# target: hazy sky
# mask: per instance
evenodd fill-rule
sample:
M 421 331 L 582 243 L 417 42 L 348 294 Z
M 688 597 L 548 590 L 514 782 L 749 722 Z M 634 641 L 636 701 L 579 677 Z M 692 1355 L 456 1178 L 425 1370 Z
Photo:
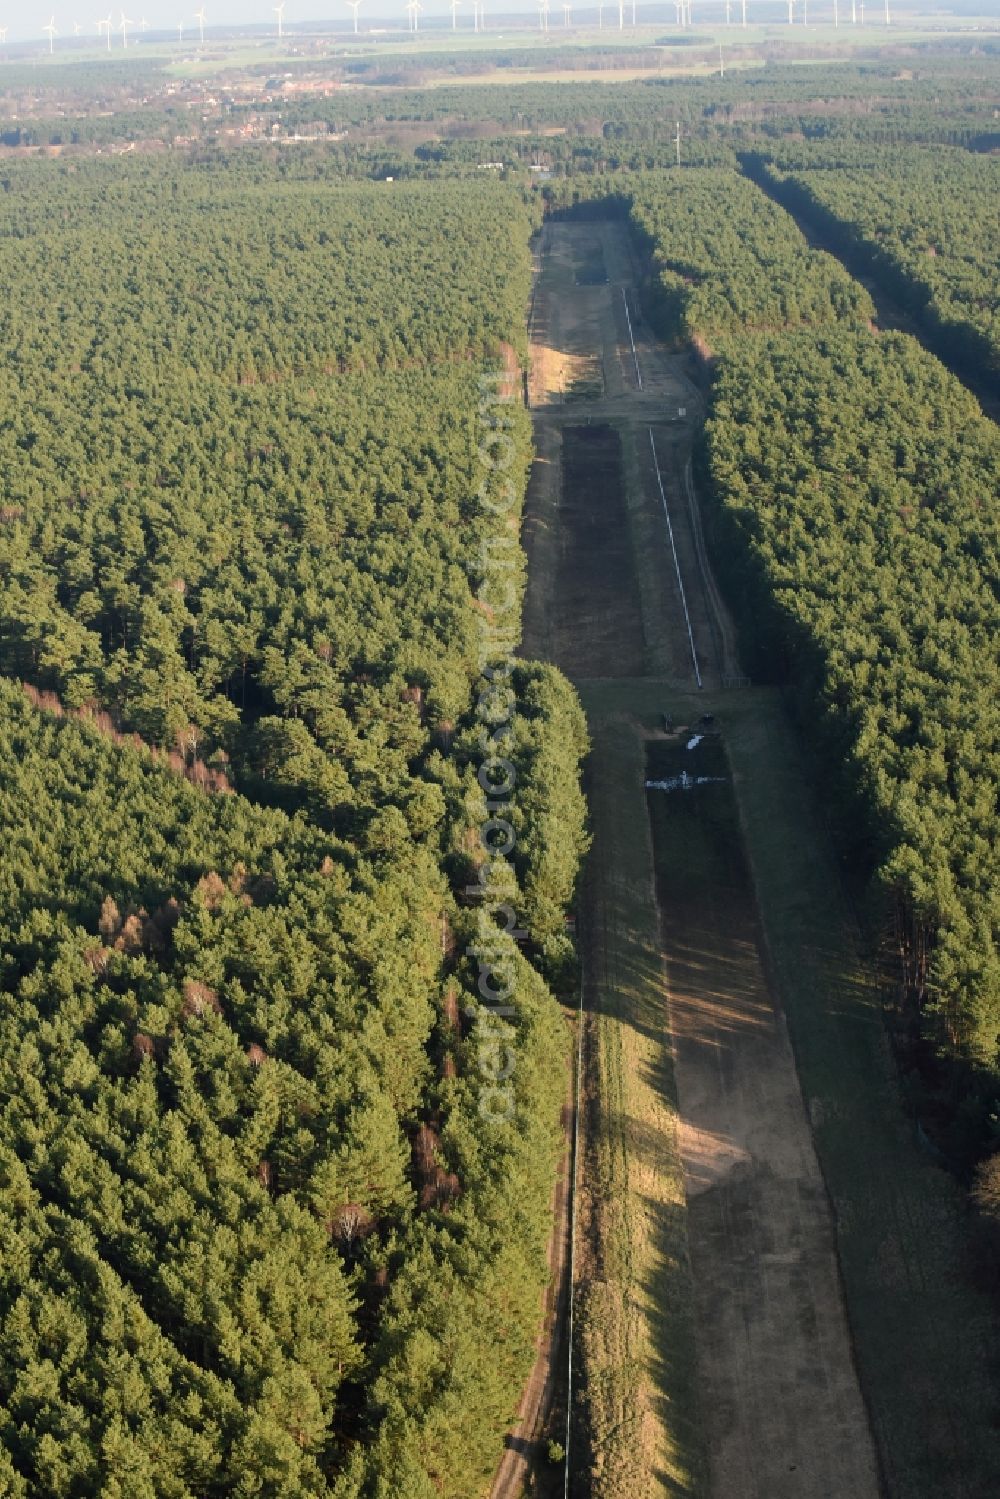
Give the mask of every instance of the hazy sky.
M 7 26 L 10 42 L 37 39 L 40 51 L 48 46 L 41 30 L 53 14 L 58 32 L 55 47 L 73 37 L 74 22 L 81 24 L 82 34 L 96 38 L 95 17 L 113 5 L 114 22 L 117 27 L 122 0 L 19 0 L 0 0 L 0 27 Z M 207 26 L 246 23 L 274 25 L 273 0 L 127 0 L 128 14 L 137 21 L 144 15 L 152 27 L 168 29 L 175 35 L 178 21 L 184 19 L 185 33 L 193 38 L 196 27 L 192 12 L 204 2 Z M 351 14 L 343 0 L 286 0 L 285 24 L 322 20 L 348 23 Z M 1000 0 L 900 0 L 900 11 L 933 10 L 996 17 L 1000 12 Z M 405 23 L 405 0 L 361 0 L 362 26 L 366 15 L 381 23 L 398 16 L 401 28 Z M 537 0 L 486 0 L 492 12 L 537 11 Z M 725 0 L 694 0 L 694 6 L 705 14 L 720 14 Z M 448 9 L 447 0 L 424 0 L 425 16 L 444 14 Z M 669 0 L 655 0 L 655 19 L 668 25 Z M 471 26 L 472 0 L 462 0 L 458 22 Z M 777 0 L 767 0 L 765 14 L 773 17 Z M 121 53 L 120 31 L 113 36 L 114 51 Z M 597 0 L 575 0 L 593 10 Z M 553 15 L 560 9 L 559 0 L 552 0 Z M 823 0 L 816 0 L 817 13 L 823 9 Z M 616 0 L 604 0 L 610 10 Z M 646 6 L 639 0 L 640 12 Z
M 80 23 L 84 33 L 96 38 L 95 18 L 113 8 L 114 24 L 118 23 L 122 0 L 20 0 L 0 0 L 0 27 L 7 25 L 9 41 L 38 38 L 40 47 L 49 45 L 41 30 L 53 15 L 58 33 L 55 43 L 57 51 L 61 39 L 73 37 L 73 23 Z M 185 21 L 185 32 L 197 29 L 192 13 L 204 2 L 207 27 L 243 23 L 274 24 L 273 0 L 127 0 L 127 14 L 137 20 L 144 16 L 152 27 L 168 28 L 175 33 L 179 19 Z M 285 24 L 315 20 L 344 21 L 345 29 L 351 14 L 343 0 L 286 0 Z M 380 20 L 398 15 L 405 25 L 405 0 L 362 0 L 360 14 L 363 22 L 365 14 Z M 537 0 L 494 0 L 493 9 L 537 11 Z M 447 0 L 424 0 L 426 15 L 443 15 L 448 9 Z M 463 0 L 458 13 L 471 24 L 473 0 Z M 121 49 L 120 33 L 115 33 L 112 44 Z

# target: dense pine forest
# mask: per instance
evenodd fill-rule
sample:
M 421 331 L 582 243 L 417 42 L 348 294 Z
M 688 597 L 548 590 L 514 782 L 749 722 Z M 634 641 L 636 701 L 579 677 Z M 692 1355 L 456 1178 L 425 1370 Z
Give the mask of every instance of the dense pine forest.
M 873 311 L 869 297 L 832 257 L 804 251 L 803 239 L 787 214 L 770 202 L 756 187 L 730 170 L 685 171 L 682 179 L 642 177 L 627 191 L 633 220 L 655 256 L 657 276 L 654 291 L 658 312 L 668 329 L 678 330 L 687 341 L 704 340 L 711 346 L 720 336 L 835 322 L 868 320 Z
M 954 1150 L 975 1152 L 995 1103 L 1000 1035 L 999 907 L 996 880 L 997 716 L 1000 436 L 966 389 L 910 337 L 873 332 L 866 295 L 833 258 L 808 248 L 792 220 L 736 172 L 690 172 L 638 183 L 629 195 L 634 221 L 655 256 L 654 304 L 667 330 L 696 341 L 710 365 L 711 411 L 704 442 L 704 477 L 717 499 L 712 521 L 716 553 L 740 617 L 747 663 L 762 680 L 793 681 L 806 737 L 821 750 L 831 822 L 879 908 L 905 1034 L 960 1068 L 934 1077 Z
M 775 197 L 806 209 L 948 352 L 997 373 L 996 204 L 1000 53 L 987 44 L 892 56 L 612 81 L 448 83 L 451 54 L 290 63 L 286 78 L 317 83 L 293 94 L 221 84 L 212 96 L 151 60 L 0 69 L 0 328 L 0 964 L 0 1494 L 121 1499 L 471 1499 L 486 1492 L 536 1352 L 572 1053 L 560 1003 L 579 994 L 572 912 L 589 829 L 580 778 L 588 731 L 575 691 L 555 667 L 518 656 L 526 565 L 519 538 L 533 433 L 522 399 L 534 235 L 548 213 L 627 220 L 647 319 L 707 394 L 694 463 L 712 561 L 739 626 L 741 662 L 754 681 L 782 687 L 879 967 L 897 1065 L 934 1151 L 1000 1224 L 1000 905 L 997 865 L 1000 436 L 967 389 L 912 336 L 879 329 L 876 300 L 836 257 L 811 247 Z M 584 47 L 557 49 L 569 72 L 585 66 Z
M 995 379 L 1000 369 L 1000 308 L 997 304 L 1000 170 L 996 156 L 979 156 L 963 151 L 911 147 L 893 152 L 891 173 L 883 172 L 880 159 L 864 149 L 845 152 L 828 145 L 805 152 L 782 148 L 779 161 L 795 167 L 789 172 L 774 168 L 774 179 L 847 246 L 864 251 L 905 307 L 917 314 L 941 347 L 983 367 Z
M 482 389 L 516 394 L 531 227 L 517 201 L 488 182 L 413 192 L 240 182 L 238 175 L 153 162 L 125 172 L 100 164 L 71 174 L 33 165 L 9 173 L 0 228 L 5 279 L 2 558 L 4 998 L 2 1438 L 9 1494 L 471 1494 L 490 1471 L 530 1358 L 545 1272 L 545 1240 L 566 1075 L 562 1021 L 542 973 L 558 981 L 572 962 L 563 920 L 585 834 L 576 770 L 586 739 L 573 693 L 551 668 L 519 665 L 491 722 L 516 782 L 508 896 L 533 940 L 526 956 L 465 894 L 487 856 L 479 694 L 484 616 L 516 640 L 522 564 L 507 527 L 522 495 L 530 440 L 519 402 L 506 402 L 507 468 L 485 462 Z M 476 948 L 511 976 L 502 1019 L 478 1010 Z M 484 1107 L 490 1067 L 510 1080 L 509 1110 Z M 486 563 L 506 537 L 511 553 L 500 585 Z

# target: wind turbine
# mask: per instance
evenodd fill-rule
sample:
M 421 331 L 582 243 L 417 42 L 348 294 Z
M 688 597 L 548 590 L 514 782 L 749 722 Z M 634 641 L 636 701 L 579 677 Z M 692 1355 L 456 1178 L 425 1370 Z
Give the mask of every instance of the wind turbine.
M 6 44 L 8 28 L 5 26 L 0 28 L 0 45 Z
M 839 27 L 839 5 L 838 0 L 833 0 L 834 27 Z
M 548 33 L 549 0 L 539 0 L 539 25 L 541 30 Z
M 621 31 L 624 26 L 624 0 L 619 0 L 619 30 Z
M 149 28 L 149 24 L 144 15 L 139 21 L 140 32 L 144 34 Z
M 450 4 L 452 19 L 452 31 L 457 30 L 457 9 L 462 0 L 450 0 Z M 478 4 L 476 6 L 478 12 Z
M 603 29 L 603 20 L 604 0 L 598 0 L 598 7 L 599 29 Z
M 864 27 L 865 0 L 860 0 L 859 9 L 859 24 Z
M 746 29 L 747 23 L 747 0 L 742 0 L 742 27 Z
M 731 0 L 725 0 L 725 18 L 727 27 L 732 24 L 731 11 Z
M 54 50 L 54 37 L 58 34 L 54 22 L 54 16 L 52 16 L 49 23 L 41 28 L 49 37 L 49 44 L 50 56 Z
M 285 7 L 285 0 L 281 0 L 281 3 L 272 7 L 273 11 L 277 16 L 278 29 L 277 34 L 279 40 L 283 39 L 283 18 Z
M 632 0 L 632 16 L 631 23 L 634 28 L 636 25 L 636 0 Z
M 353 28 L 354 34 L 358 34 L 358 13 L 360 0 L 346 0 L 346 2 L 353 12 Z
M 787 0 L 788 8 L 788 24 L 791 26 L 794 22 L 794 8 L 795 0 Z
M 127 47 L 127 39 L 128 27 L 134 23 L 131 19 L 127 17 L 123 11 L 120 14 L 120 28 L 122 32 L 123 44 L 123 49 Z
M 81 30 L 81 26 L 79 22 L 73 22 L 73 33 L 74 37 L 79 36 Z
M 888 28 L 891 24 L 890 9 L 890 5 L 889 0 L 885 0 L 885 23 Z
M 204 29 L 206 14 L 203 5 L 200 10 L 194 13 L 194 18 L 199 22 L 200 46 L 204 46 Z
M 179 45 L 183 46 L 183 20 L 178 20 L 178 37 Z
M 112 17 L 110 12 L 108 17 L 103 19 L 98 19 L 95 24 L 97 25 L 99 39 L 102 31 L 106 31 L 107 37 L 107 50 L 111 51 L 111 27 Z
M 720 80 L 724 80 L 725 74 L 724 68 L 723 49 L 722 44 L 720 40 L 719 45 Z
M 562 6 L 564 17 L 564 28 L 569 28 L 571 21 L 571 10 L 572 8 L 570 0 L 565 0 Z

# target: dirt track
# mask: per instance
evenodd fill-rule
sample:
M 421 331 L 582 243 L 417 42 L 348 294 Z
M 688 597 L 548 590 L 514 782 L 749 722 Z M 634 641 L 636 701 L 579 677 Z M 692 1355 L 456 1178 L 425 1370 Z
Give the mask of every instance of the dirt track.
M 554 1228 L 549 1247 L 550 1284 L 546 1294 L 543 1324 L 540 1334 L 536 1362 L 519 1404 L 517 1424 L 509 1438 L 490 1490 L 490 1499 L 520 1499 L 529 1476 L 539 1467 L 540 1438 L 553 1402 L 565 1353 L 565 1321 L 568 1290 L 567 1278 L 569 1223 L 568 1219 L 570 1156 L 568 1151 L 555 1192 L 554 1211 Z M 544 1494 L 547 1490 L 541 1486 L 535 1493 Z

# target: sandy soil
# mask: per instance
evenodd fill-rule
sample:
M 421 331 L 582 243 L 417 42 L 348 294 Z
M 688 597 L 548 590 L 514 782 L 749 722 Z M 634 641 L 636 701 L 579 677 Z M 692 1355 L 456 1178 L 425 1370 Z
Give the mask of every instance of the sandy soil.
M 560 553 L 556 595 L 559 600 L 557 653 L 560 665 L 573 679 L 642 674 L 644 654 L 642 615 L 633 580 L 632 554 L 623 493 L 621 443 L 616 428 L 604 424 L 564 427 L 562 434 L 562 477 L 559 512 Z
M 853 1362 L 837 1265 L 830 1208 L 814 1149 L 785 1024 L 762 966 L 753 897 L 743 858 L 730 785 L 724 781 L 685 796 L 651 792 L 680 1116 L 680 1147 L 686 1185 L 700 1384 L 714 1499 L 877 1499 L 874 1452 Z M 726 774 L 721 750 L 706 771 Z M 698 755 L 675 751 L 698 772 Z
M 698 530 L 697 501 L 687 473 L 693 421 L 700 413 L 700 396 L 687 377 L 685 358 L 666 350 L 642 319 L 630 242 L 622 225 L 610 222 L 546 225 L 536 250 L 536 280 L 530 324 L 531 368 L 529 388 L 537 454 L 527 500 L 524 539 L 532 563 L 525 609 L 525 652 L 558 662 L 574 680 L 647 673 L 675 678 L 680 686 L 693 680 L 694 666 L 687 624 L 690 617 L 698 666 L 707 687 L 736 671 L 727 644 L 734 632 L 708 576 Z M 591 503 L 578 492 L 578 479 L 567 489 L 567 430 L 586 426 L 614 428 L 621 445 L 621 477 L 616 491 L 595 482 L 594 502 L 620 518 L 621 535 L 609 536 L 610 514 L 602 517 L 604 536 L 589 538 L 587 555 L 581 549 L 582 503 Z M 596 605 L 602 616 L 600 640 L 589 641 L 588 627 L 595 612 L 581 595 L 592 581 L 603 596 L 612 586 L 622 615 L 638 606 L 642 617 L 643 653 L 638 662 L 629 648 L 611 657 L 603 647 L 614 634 L 607 607 Z M 667 505 L 684 582 L 685 600 L 679 594 L 663 503 Z M 650 439 L 652 435 L 664 489 L 661 495 Z

